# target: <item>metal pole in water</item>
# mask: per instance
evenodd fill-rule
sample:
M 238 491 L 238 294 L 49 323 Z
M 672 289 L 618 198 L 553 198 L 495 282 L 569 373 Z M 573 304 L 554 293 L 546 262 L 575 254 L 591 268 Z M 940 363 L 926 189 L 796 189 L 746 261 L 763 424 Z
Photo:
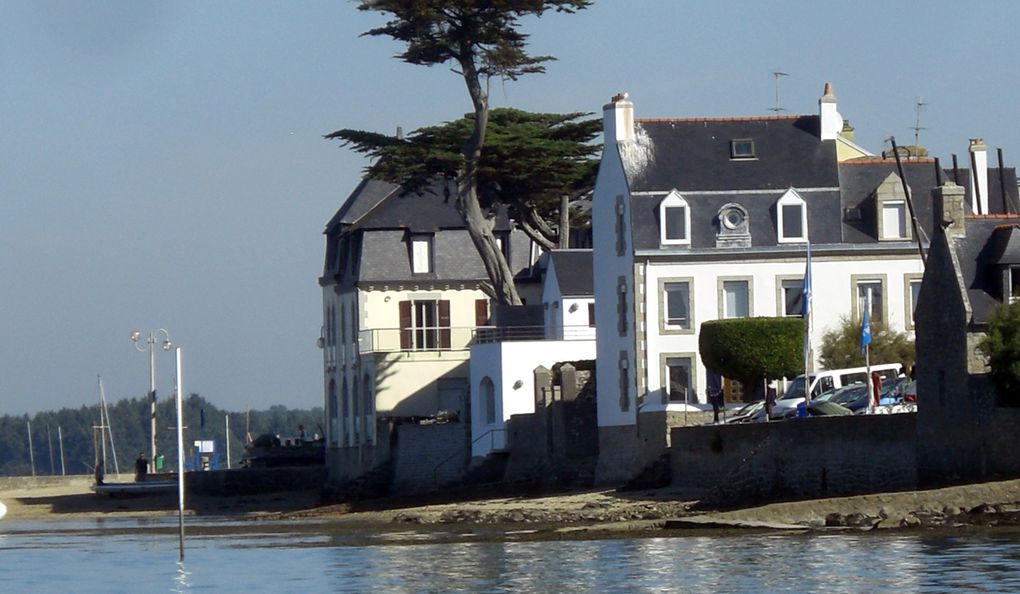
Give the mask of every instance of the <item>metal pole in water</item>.
M 182 371 L 182 356 L 181 347 L 176 347 L 176 379 L 177 397 L 176 401 L 177 423 L 178 469 L 179 526 L 179 541 L 180 561 L 184 561 L 184 460 L 183 437 L 183 423 L 182 404 L 183 394 Z
M 225 413 L 225 431 L 226 453 L 226 457 L 227 469 L 231 469 L 230 454 L 230 434 L 229 413 Z

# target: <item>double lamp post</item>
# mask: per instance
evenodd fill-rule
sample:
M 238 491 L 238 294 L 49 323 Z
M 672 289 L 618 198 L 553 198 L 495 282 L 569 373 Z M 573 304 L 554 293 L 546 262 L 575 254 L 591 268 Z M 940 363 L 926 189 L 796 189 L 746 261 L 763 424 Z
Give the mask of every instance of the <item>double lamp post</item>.
M 134 344 L 135 348 L 140 352 L 148 351 L 149 357 L 149 390 L 150 412 L 150 447 L 149 472 L 155 474 L 157 453 L 156 444 L 156 398 L 155 375 L 155 347 L 158 336 L 162 335 L 163 339 L 161 346 L 164 351 L 170 351 L 173 347 L 168 332 L 161 328 L 155 331 L 150 332 L 145 340 L 146 347 L 139 344 L 143 337 L 141 331 L 135 330 L 131 332 L 130 339 Z

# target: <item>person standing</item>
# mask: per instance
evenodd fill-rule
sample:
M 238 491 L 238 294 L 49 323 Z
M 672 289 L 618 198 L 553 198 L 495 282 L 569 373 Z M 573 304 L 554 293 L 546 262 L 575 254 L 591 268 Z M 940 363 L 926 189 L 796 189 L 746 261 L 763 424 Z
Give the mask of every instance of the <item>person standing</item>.
M 146 480 L 148 468 L 148 462 L 143 451 L 138 456 L 135 463 L 135 482 L 143 482 Z
M 724 398 L 721 383 L 721 375 L 709 372 L 707 379 L 707 389 L 706 389 L 708 401 L 712 406 L 714 419 L 713 424 L 719 424 L 719 414 L 724 405 Z
M 777 398 L 777 389 L 774 381 L 770 381 L 767 386 L 765 399 L 766 421 L 772 420 L 772 411 L 775 405 Z

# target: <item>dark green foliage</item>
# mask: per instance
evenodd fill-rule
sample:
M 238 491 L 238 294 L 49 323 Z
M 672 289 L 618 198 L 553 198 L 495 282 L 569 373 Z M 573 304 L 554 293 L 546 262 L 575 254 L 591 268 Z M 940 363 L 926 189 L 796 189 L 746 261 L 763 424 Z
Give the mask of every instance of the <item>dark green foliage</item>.
M 747 383 L 759 382 L 763 380 L 797 376 L 803 369 L 803 344 L 804 324 L 801 318 L 775 317 L 757 317 L 751 318 L 716 320 L 703 323 L 700 328 L 699 349 L 703 363 L 709 371 Z
M 28 423 L 30 420 L 36 475 L 60 475 L 61 469 L 58 427 L 63 438 L 64 465 L 66 474 L 89 474 L 94 470 L 96 441 L 99 436 L 99 406 L 41 412 L 31 416 L 0 416 L 0 476 L 31 476 L 32 469 L 28 446 Z M 226 467 L 225 415 L 230 414 L 230 448 L 232 466 L 237 466 L 244 453 L 246 413 L 224 412 L 195 393 L 183 402 L 184 425 L 184 444 L 189 454 L 195 440 L 215 440 L 222 467 Z M 130 475 L 133 471 L 133 463 L 139 452 L 149 453 L 149 406 L 146 398 L 120 400 L 107 406 L 120 473 Z M 304 425 L 310 437 L 314 433 L 324 434 L 322 408 L 303 410 L 274 406 L 267 410 L 249 412 L 252 439 L 262 433 L 278 433 L 284 436 L 297 436 L 299 423 Z M 176 442 L 176 407 L 173 399 L 165 398 L 157 402 L 157 451 L 164 454 L 167 466 L 175 468 L 177 463 Z M 107 437 L 107 473 L 112 476 L 115 466 Z M 206 422 L 203 428 L 200 422 L 203 408 Z
M 384 35 L 406 44 L 406 50 L 396 57 L 411 64 L 429 66 L 451 62 L 458 63 L 463 69 L 465 59 L 470 58 L 475 61 L 478 75 L 515 80 L 523 74 L 544 72 L 543 63 L 554 59 L 549 56 L 529 56 L 525 50 L 527 35 L 519 31 L 519 18 L 527 16 L 541 16 L 545 11 L 573 12 L 587 7 L 591 0 L 489 0 L 482 2 L 466 0 L 365 0 L 359 6 L 360 10 L 388 12 L 394 17 L 382 27 L 369 30 L 365 35 Z
M 824 369 L 839 369 L 865 366 L 865 359 L 860 350 L 861 320 L 843 316 L 837 326 L 826 331 L 823 336 L 819 360 Z M 910 369 L 915 360 L 914 342 L 904 333 L 892 331 L 883 322 L 871 322 L 870 360 L 871 364 L 890 363 L 899 363 L 906 369 Z
M 980 351 L 988 358 L 991 369 L 991 378 L 997 388 L 1001 403 L 1013 406 L 1020 404 L 1020 301 L 1002 306 L 995 311 L 988 323 L 987 335 L 979 345 Z
M 592 142 L 601 133 L 602 121 L 582 113 L 556 114 L 527 112 L 507 107 L 490 111 L 486 139 L 478 171 L 478 193 L 481 206 L 489 211 L 498 205 L 506 206 L 511 217 L 523 224 L 534 240 L 553 248 L 559 239 L 555 227 L 559 214 L 561 195 L 576 196 L 587 193 L 593 187 L 598 165 L 597 156 L 602 147 Z M 408 193 L 420 193 L 436 178 L 454 181 L 465 166 L 461 149 L 473 131 L 474 115 L 469 113 L 459 120 L 417 130 L 403 139 L 370 132 L 346 129 L 336 131 L 326 136 L 371 157 L 374 163 L 365 169 L 368 177 L 402 184 Z

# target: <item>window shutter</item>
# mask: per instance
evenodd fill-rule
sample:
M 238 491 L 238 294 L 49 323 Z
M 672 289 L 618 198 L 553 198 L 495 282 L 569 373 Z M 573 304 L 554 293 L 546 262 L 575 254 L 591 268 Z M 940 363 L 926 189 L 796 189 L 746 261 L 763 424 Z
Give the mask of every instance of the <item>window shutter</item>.
M 447 300 L 438 300 L 438 314 L 439 338 L 440 340 L 439 349 L 450 349 L 451 340 L 450 329 L 450 302 Z
M 489 325 L 489 299 L 477 299 L 475 302 L 475 326 L 478 327 Z
M 411 346 L 411 328 L 412 318 L 411 313 L 413 304 L 409 301 L 400 301 L 399 305 L 400 346 L 401 350 L 410 350 Z

